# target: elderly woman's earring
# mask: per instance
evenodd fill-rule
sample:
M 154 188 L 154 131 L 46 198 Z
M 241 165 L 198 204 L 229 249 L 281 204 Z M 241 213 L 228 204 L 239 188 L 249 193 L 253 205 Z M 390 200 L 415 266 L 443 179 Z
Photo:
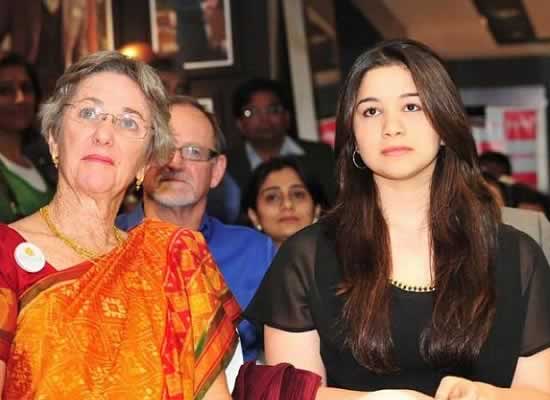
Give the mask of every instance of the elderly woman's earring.
M 262 225 L 260 224 L 256 224 L 255 226 L 258 231 L 262 231 L 263 229 Z
M 143 177 L 137 177 L 136 180 L 136 186 L 135 184 L 136 191 L 137 193 L 140 189 L 143 181 Z
M 352 156 L 352 162 L 356 168 L 361 170 L 366 169 L 366 166 L 362 160 L 358 161 L 356 159 L 356 155 L 358 154 L 360 155 L 357 150 L 358 149 L 354 149 Z
M 58 155 L 54 154 L 52 156 L 52 161 L 56 169 L 57 169 L 59 164 L 59 160 Z

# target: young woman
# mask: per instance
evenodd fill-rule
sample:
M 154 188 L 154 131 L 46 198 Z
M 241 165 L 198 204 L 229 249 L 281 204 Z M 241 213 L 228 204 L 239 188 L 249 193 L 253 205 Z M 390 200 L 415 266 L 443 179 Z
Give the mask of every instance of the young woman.
M 254 226 L 259 230 L 270 236 L 277 247 L 293 234 L 316 221 L 319 217 L 322 209 L 326 202 L 321 186 L 311 178 L 307 177 L 294 157 L 283 157 L 273 159 L 262 164 L 253 171 L 247 190 L 243 198 L 243 209 Z
M 340 192 L 336 206 L 325 219 L 284 242 L 246 315 L 264 325 L 267 364 L 286 362 L 322 376 L 322 384 L 317 393 L 317 399 L 428 399 L 550 399 L 550 269 L 539 247 L 530 238 L 509 226 L 500 224 L 499 211 L 479 171 L 474 143 L 458 92 L 440 60 L 430 49 L 415 41 L 386 41 L 360 56 L 353 66 L 341 93 L 337 118 L 336 146 Z

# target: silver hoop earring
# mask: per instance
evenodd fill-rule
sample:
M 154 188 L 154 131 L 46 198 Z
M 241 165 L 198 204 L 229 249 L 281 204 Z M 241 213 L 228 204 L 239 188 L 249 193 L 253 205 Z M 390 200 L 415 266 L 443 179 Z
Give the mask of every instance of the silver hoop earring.
M 352 162 L 357 169 L 362 170 L 366 169 L 366 166 L 362 160 L 359 163 L 356 159 L 356 156 L 358 153 L 357 149 L 354 149 L 352 156 Z

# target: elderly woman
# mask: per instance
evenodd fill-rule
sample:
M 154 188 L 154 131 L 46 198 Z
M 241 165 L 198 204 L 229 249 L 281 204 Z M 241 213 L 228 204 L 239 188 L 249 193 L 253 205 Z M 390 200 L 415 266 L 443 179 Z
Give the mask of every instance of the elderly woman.
M 172 148 L 168 127 L 167 101 L 161 82 L 150 67 L 113 52 L 102 52 L 90 56 L 71 66 L 58 82 L 53 95 L 41 108 L 42 128 L 59 171 L 59 181 L 53 201 L 38 212 L 9 226 L 0 226 L 0 375 L 4 399 L 78 399 L 82 398 L 169 399 L 229 398 L 223 369 L 235 345 L 234 320 L 239 311 L 208 251 L 202 236 L 161 222 L 147 221 L 127 235 L 114 227 L 115 216 L 127 186 L 136 179 L 140 185 L 148 160 L 167 160 Z

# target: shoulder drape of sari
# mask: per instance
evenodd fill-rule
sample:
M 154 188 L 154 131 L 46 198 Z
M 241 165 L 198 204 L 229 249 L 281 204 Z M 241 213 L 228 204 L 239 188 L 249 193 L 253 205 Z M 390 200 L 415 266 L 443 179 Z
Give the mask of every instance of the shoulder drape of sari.
M 8 361 L 4 399 L 152 399 L 175 400 L 202 398 L 212 382 L 230 360 L 236 343 L 235 325 L 241 312 L 215 264 L 200 233 L 181 229 L 163 222 L 147 220 L 131 232 L 126 244 L 93 262 L 50 275 L 34 285 L 21 296 L 17 327 Z

